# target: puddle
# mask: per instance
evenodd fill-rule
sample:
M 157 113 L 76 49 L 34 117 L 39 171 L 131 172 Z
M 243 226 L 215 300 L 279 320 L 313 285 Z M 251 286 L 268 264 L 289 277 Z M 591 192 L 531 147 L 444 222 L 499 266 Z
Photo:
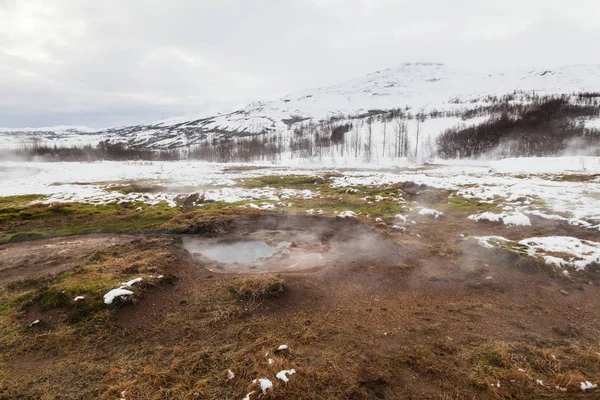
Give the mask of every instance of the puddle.
M 249 263 L 254 262 L 262 258 L 267 258 L 274 255 L 278 248 L 283 246 L 273 247 L 262 241 L 255 240 L 249 241 L 220 242 L 214 243 L 203 243 L 192 240 L 184 240 L 184 248 L 189 252 L 195 255 L 199 254 L 212 260 L 222 263 Z
M 369 229 L 346 224 L 338 221 L 316 224 L 314 219 L 287 217 L 280 219 L 266 219 L 262 221 L 252 221 L 246 225 L 241 224 L 233 231 L 219 237 L 207 237 L 187 235 L 180 236 L 185 250 L 193 256 L 198 267 L 216 273 L 239 274 L 287 273 L 314 273 L 333 268 L 340 268 L 352 264 L 373 267 L 390 261 L 396 264 L 403 258 L 404 250 L 390 240 L 387 240 Z
M 322 244 L 316 235 L 297 232 L 267 231 L 259 230 L 240 238 L 231 238 L 227 240 L 209 239 L 194 237 L 183 237 L 183 247 L 205 268 L 213 272 L 230 273 L 253 273 L 294 271 L 313 268 L 323 265 L 329 247 Z

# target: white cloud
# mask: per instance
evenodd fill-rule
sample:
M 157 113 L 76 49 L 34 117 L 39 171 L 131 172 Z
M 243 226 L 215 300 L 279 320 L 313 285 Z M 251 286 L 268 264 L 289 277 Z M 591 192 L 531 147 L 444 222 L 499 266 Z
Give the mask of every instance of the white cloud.
M 71 124 L 101 126 L 149 121 L 178 115 L 203 114 L 243 104 L 251 100 L 274 97 L 305 88 L 330 84 L 409 61 L 440 61 L 457 67 L 484 68 L 520 66 L 550 66 L 571 63 L 600 63 L 600 54 L 592 51 L 600 40 L 600 4 L 595 0 L 455 0 L 301 0 L 290 2 L 271 0 L 172 0 L 168 2 L 143 0 L 0 0 L 0 126 Z

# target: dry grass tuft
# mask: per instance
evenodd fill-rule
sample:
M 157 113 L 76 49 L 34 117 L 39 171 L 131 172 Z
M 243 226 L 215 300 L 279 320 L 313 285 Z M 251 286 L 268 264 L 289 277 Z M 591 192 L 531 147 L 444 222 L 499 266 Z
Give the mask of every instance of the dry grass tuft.
M 229 288 L 230 292 L 237 298 L 246 300 L 259 301 L 267 299 L 277 298 L 282 296 L 285 290 L 284 280 L 274 275 L 259 275 L 261 276 L 248 277 L 235 279 L 231 284 Z

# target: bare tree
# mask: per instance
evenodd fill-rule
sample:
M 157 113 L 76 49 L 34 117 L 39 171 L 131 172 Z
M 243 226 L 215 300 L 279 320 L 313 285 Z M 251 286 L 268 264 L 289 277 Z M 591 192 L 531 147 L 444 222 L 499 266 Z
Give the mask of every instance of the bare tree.
M 387 125 L 387 121 L 384 121 L 383 132 L 383 136 L 382 153 L 382 157 L 385 157 L 386 141 L 386 135 Z
M 425 118 L 425 115 L 422 109 L 416 116 L 417 129 L 416 134 L 415 155 L 415 159 L 418 159 L 419 141 L 421 122 L 424 122 Z
M 367 162 L 370 162 L 372 157 L 372 119 L 370 116 L 367 120 L 368 127 L 368 131 L 367 142 L 365 145 L 365 151 L 366 155 L 365 158 Z

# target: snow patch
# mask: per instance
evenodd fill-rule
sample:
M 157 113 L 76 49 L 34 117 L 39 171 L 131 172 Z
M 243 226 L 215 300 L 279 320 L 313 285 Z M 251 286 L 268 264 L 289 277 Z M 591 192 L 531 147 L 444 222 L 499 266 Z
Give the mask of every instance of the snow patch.
M 110 291 L 104 295 L 104 303 L 108 305 L 112 304 L 115 298 L 119 297 L 128 296 L 133 294 L 133 292 L 129 290 L 118 288 L 120 289 L 114 289 Z
M 503 218 L 503 222 L 505 225 L 514 226 L 531 226 L 531 222 L 529 218 L 525 215 L 521 213 L 516 213 L 514 214 L 508 215 Z
M 260 387 L 262 394 L 262 395 L 266 395 L 268 391 L 272 389 L 273 385 L 272 381 L 268 379 L 264 378 L 259 378 L 261 379 L 255 379 L 251 382 L 254 384 L 258 383 Z
M 533 256 L 540 255 L 552 258 L 546 258 L 546 262 L 557 264 L 570 266 L 578 270 L 584 269 L 589 265 L 595 263 L 600 263 L 600 243 L 580 239 L 572 237 L 558 236 L 550 236 L 546 237 L 534 237 L 520 241 L 518 244 L 529 247 L 529 254 Z M 543 253 L 565 254 L 572 256 L 567 259 L 555 256 L 549 256 Z
M 424 216 L 430 216 L 435 218 L 439 218 L 444 213 L 433 209 L 423 208 L 419 211 L 419 213 L 417 214 Z
M 349 210 L 348 211 L 344 211 L 339 213 L 337 216 L 339 218 L 345 219 L 346 218 L 356 218 L 357 216 L 358 215 L 354 212 Z
M 511 243 L 515 246 L 508 247 L 512 251 L 526 254 L 533 257 L 539 257 L 545 260 L 546 264 L 552 264 L 558 267 L 568 266 L 578 270 L 583 270 L 588 266 L 595 263 L 600 263 L 600 243 L 571 237 L 561 236 L 534 237 L 515 242 L 499 236 L 484 236 L 475 238 L 480 246 L 487 248 L 502 248 Z M 568 276 L 568 272 L 563 271 L 564 274 Z
M 582 391 L 591 390 L 596 389 L 598 385 L 596 384 L 592 384 L 591 382 L 587 381 L 583 382 L 581 382 L 580 387 Z
M 511 226 L 531 226 L 531 222 L 529 218 L 525 215 L 521 213 L 504 213 L 498 214 L 490 212 L 484 212 L 479 214 L 470 215 L 468 219 L 479 222 L 485 220 L 493 222 L 503 222 L 503 224 Z
M 130 288 L 135 284 L 140 282 L 144 279 L 140 277 L 139 277 L 137 278 L 136 278 L 127 282 L 122 283 L 123 286 L 126 287 Z
M 510 242 L 510 240 L 500 236 L 483 236 L 481 237 L 475 237 L 475 238 L 480 246 L 490 249 L 498 247 L 501 247 L 506 244 Z
M 497 214 L 490 212 L 484 212 L 480 214 L 476 214 L 468 216 L 469 221 L 470 220 L 477 221 L 481 221 L 485 220 L 493 222 L 500 222 L 505 214 Z
M 285 383 L 289 382 L 289 376 L 296 374 L 295 368 L 290 370 L 283 370 L 277 373 L 276 376 L 279 379 Z
M 406 216 L 405 216 L 401 214 L 397 214 L 396 216 L 395 214 L 395 218 L 399 220 L 403 223 L 405 224 L 407 221 L 407 220 Z

